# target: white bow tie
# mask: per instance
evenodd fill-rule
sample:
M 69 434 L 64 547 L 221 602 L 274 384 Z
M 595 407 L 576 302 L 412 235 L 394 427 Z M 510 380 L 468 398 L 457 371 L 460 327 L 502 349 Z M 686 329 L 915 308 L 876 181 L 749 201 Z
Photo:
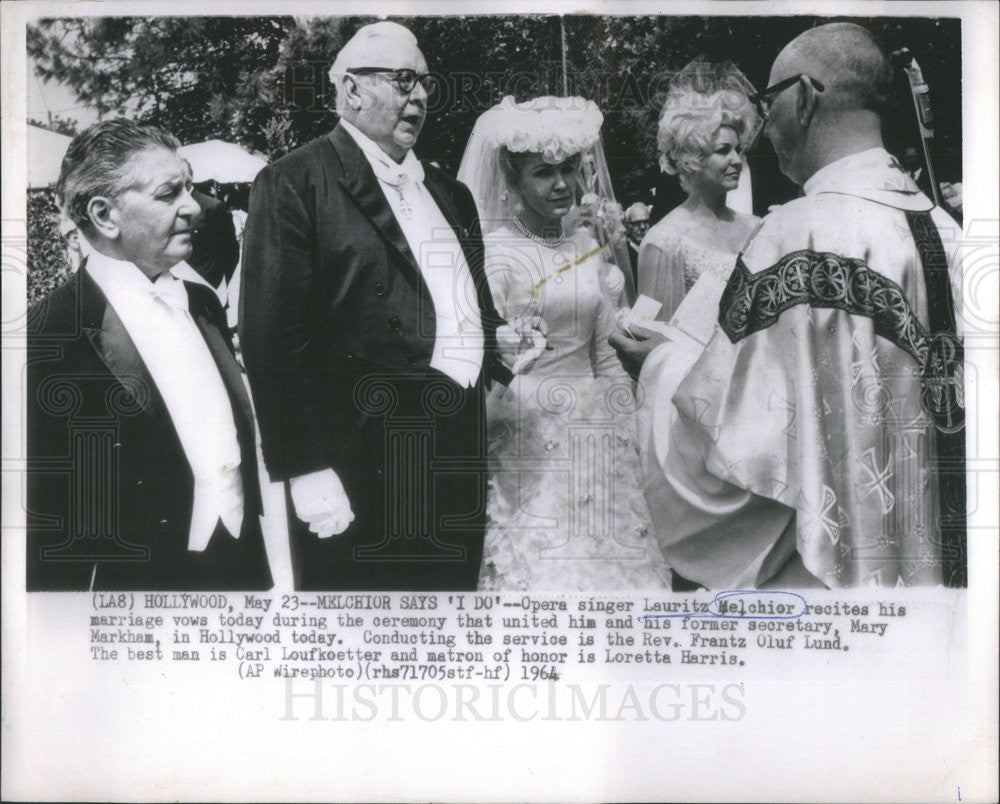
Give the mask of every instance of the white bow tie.
M 185 311 L 189 311 L 189 297 L 183 281 L 176 278 L 169 270 L 158 276 L 151 286 L 150 291 L 151 296 L 169 306 Z

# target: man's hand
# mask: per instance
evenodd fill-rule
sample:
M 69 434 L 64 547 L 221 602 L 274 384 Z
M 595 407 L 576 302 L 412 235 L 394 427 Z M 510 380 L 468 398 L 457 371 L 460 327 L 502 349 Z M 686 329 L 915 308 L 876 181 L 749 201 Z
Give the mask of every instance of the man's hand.
M 337 474 L 331 468 L 290 479 L 290 490 L 296 516 L 308 525 L 309 529 L 323 539 L 344 532 L 354 519 L 350 503 Z
M 609 338 L 609 343 L 615 350 L 622 364 L 626 370 L 634 379 L 638 379 L 643 364 L 648 356 L 655 348 L 668 340 L 664 335 L 654 334 L 648 337 L 633 337 L 624 333 L 614 333 Z
M 941 182 L 939 185 L 943 199 L 952 209 L 959 213 L 963 212 L 963 183 L 957 183 Z

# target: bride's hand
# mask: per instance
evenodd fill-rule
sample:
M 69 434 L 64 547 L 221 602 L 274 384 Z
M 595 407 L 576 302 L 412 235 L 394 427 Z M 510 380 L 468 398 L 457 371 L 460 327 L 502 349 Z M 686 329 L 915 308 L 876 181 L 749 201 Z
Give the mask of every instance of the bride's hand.
M 497 340 L 502 360 L 512 372 L 516 374 L 522 371 L 542 353 L 546 347 L 546 337 L 548 333 L 548 326 L 542 318 L 537 316 L 518 316 L 510 318 L 507 324 L 497 329 Z
M 511 317 L 505 324 L 498 327 L 495 335 L 501 360 L 508 369 L 512 369 L 524 347 L 524 340 L 525 326 L 523 317 Z
M 520 335 L 522 341 L 533 342 L 535 331 L 540 332 L 543 336 L 547 336 L 548 332 L 548 327 L 544 320 L 538 315 L 532 316 L 519 316 L 511 319 L 510 324 L 513 329 Z

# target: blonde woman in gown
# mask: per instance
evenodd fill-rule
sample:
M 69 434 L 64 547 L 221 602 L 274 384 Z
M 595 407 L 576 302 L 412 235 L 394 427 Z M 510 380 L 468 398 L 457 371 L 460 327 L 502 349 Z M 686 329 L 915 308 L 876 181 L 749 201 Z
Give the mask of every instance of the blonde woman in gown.
M 760 130 L 760 121 L 750 97 L 754 89 L 732 65 L 711 65 L 699 60 L 686 67 L 670 87 L 657 130 L 661 169 L 677 177 L 688 198 L 649 230 L 641 245 L 638 260 L 638 291 L 663 303 L 658 320 L 670 321 L 685 295 L 692 289 L 700 276 L 706 271 L 722 275 L 726 280 L 735 265 L 737 253 L 761 222 L 755 216 L 734 211 L 727 203 L 727 193 L 736 189 L 743 167 L 743 154 Z
M 669 588 L 669 571 L 651 534 L 649 514 L 640 485 L 635 431 L 633 386 L 607 340 L 616 329 L 614 301 L 623 290 L 623 271 L 607 261 L 611 250 L 594 238 L 594 227 L 564 231 L 564 222 L 583 192 L 599 191 L 601 182 L 585 172 L 587 165 L 603 164 L 599 135 L 602 117 L 593 103 L 577 98 L 540 98 L 523 105 L 507 99 L 478 120 L 458 176 L 474 191 L 484 223 L 487 273 L 498 311 L 525 334 L 525 349 L 509 388 L 495 388 L 487 402 L 490 471 L 487 526 L 480 589 L 584 591 Z
M 698 59 L 681 72 L 670 87 L 659 123 L 658 140 L 661 169 L 677 176 L 688 198 L 650 229 L 642 243 L 638 260 L 639 291 L 663 303 L 658 319 L 668 322 L 670 348 L 658 351 L 655 362 L 664 369 L 642 375 L 657 377 L 657 386 L 642 388 L 645 398 L 670 399 L 706 347 L 715 330 L 721 295 L 736 264 L 738 253 L 760 224 L 759 218 L 730 209 L 726 197 L 739 183 L 744 153 L 760 132 L 761 122 L 751 99 L 755 89 L 732 64 L 712 65 Z M 677 414 L 675 408 L 651 410 L 647 405 L 638 412 L 637 426 L 642 462 L 645 494 L 655 526 L 654 532 L 665 553 L 671 549 L 675 524 L 663 490 L 666 436 Z M 673 583 L 676 590 L 690 589 L 695 585 L 675 573 Z

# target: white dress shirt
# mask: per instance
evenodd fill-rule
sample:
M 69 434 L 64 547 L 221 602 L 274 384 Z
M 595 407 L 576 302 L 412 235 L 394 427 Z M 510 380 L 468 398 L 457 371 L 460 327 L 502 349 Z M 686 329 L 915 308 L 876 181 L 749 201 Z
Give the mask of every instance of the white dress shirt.
M 239 538 L 243 519 L 243 493 L 240 469 L 241 455 L 230 399 L 212 354 L 188 309 L 188 295 L 182 279 L 209 286 L 188 264 L 181 262 L 152 282 L 135 264 L 116 260 L 91 249 L 86 268 L 124 324 L 165 403 L 194 476 L 194 497 L 188 550 L 204 551 L 220 519 L 231 535 Z
M 411 150 L 401 163 L 396 163 L 373 141 L 348 122 L 341 119 L 341 124 L 358 144 L 372 168 L 420 269 L 431 296 L 436 314 L 436 330 L 430 366 L 446 374 L 464 388 L 474 385 L 482 367 L 484 340 L 478 298 L 472 276 L 455 233 L 424 184 L 424 169 Z

